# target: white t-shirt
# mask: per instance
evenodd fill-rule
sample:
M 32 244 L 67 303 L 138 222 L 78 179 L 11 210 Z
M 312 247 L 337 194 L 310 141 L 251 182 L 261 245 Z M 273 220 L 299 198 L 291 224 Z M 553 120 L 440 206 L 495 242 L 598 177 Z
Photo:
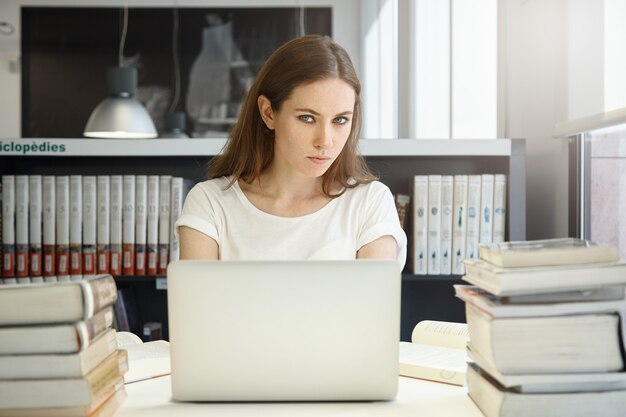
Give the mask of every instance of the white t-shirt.
M 317 212 L 297 217 L 281 217 L 261 211 L 248 200 L 236 181 L 227 189 L 231 177 L 223 177 L 198 183 L 187 195 L 181 215 L 176 223 L 176 230 L 181 226 L 186 226 L 202 232 L 215 240 L 219 246 L 220 260 L 243 260 L 355 259 L 357 251 L 364 245 L 384 235 L 391 235 L 397 241 L 397 259 L 403 268 L 406 258 L 406 236 L 400 225 L 393 197 L 388 187 L 378 181 L 348 189 L 342 196 L 332 200 Z

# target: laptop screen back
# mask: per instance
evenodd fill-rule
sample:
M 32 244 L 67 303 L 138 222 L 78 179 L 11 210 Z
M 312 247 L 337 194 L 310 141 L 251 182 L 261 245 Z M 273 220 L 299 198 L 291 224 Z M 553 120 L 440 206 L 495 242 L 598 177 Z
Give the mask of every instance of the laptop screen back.
M 171 263 L 168 269 L 168 306 L 172 363 L 172 390 L 174 399 L 184 401 L 300 401 L 387 400 L 395 397 L 398 383 L 398 348 L 400 321 L 400 273 L 397 262 L 384 260 L 360 260 L 356 261 L 178 261 Z

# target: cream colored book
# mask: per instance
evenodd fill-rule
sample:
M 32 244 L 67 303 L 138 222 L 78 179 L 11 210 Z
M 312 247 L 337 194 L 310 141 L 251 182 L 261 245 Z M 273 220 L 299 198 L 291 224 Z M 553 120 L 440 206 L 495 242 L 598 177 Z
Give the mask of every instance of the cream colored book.
M 114 329 L 108 329 L 84 349 L 76 353 L 19 355 L 0 355 L 0 380 L 36 380 L 66 378 L 81 378 L 88 374 L 117 349 L 117 344 Z
M 508 268 L 502 268 L 480 260 L 465 260 L 466 272 L 462 279 L 495 295 L 501 296 L 525 294 L 534 294 L 593 288 L 610 285 L 626 285 L 626 262 L 594 263 L 575 265 L 532 267 Z
M 0 380 L 0 409 L 21 408 L 42 408 L 73 407 L 97 405 L 102 405 L 112 393 L 112 386 L 116 391 L 123 382 L 123 374 L 128 370 L 128 363 L 126 351 L 116 350 L 98 363 L 90 372 L 83 376 L 53 379 L 6 379 Z
M 614 372 L 622 370 L 624 365 L 621 352 L 620 327 L 619 315 L 615 313 L 588 313 L 584 314 L 529 317 L 493 317 L 472 304 L 466 302 L 466 315 L 473 351 L 480 355 L 491 367 L 503 374 L 539 374 L 601 372 Z
M 516 390 L 506 389 L 473 363 L 468 368 L 467 378 L 468 392 L 470 397 L 486 417 L 500 417 L 509 416 L 523 417 L 586 416 L 619 417 L 626 415 L 626 390 L 619 389 L 600 392 L 589 391 L 585 392 L 528 393 L 521 393 Z
M 418 378 L 447 383 L 461 386 L 465 384 L 465 379 L 467 363 L 467 355 L 466 346 L 469 340 L 469 335 L 466 324 L 449 322 L 433 321 L 426 320 L 417 324 L 412 332 L 411 343 L 405 342 L 400 342 L 399 365 L 399 374 L 403 376 Z
M 554 239 L 505 242 L 480 245 L 479 250 L 480 258 L 496 266 L 509 268 L 539 266 L 571 265 L 614 262 L 619 260 L 619 254 L 617 249 L 614 245 L 597 243 L 592 241 L 575 238 L 556 238 Z

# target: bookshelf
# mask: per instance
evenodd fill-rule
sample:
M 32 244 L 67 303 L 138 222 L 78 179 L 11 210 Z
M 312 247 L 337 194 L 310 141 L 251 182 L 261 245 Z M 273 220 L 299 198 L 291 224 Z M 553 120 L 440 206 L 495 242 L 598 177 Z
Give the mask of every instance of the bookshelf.
M 0 174 L 94 175 L 133 174 L 139 175 L 164 174 L 184 177 L 199 181 L 203 179 L 205 166 L 210 157 L 219 153 L 224 145 L 226 139 L 168 139 L 134 140 L 12 138 L 0 140 Z M 502 173 L 508 175 L 506 240 L 524 240 L 526 236 L 526 147 L 524 139 L 395 139 L 391 140 L 363 139 L 359 146 L 371 168 L 393 192 L 410 194 L 411 176 L 423 174 L 463 174 Z M 421 276 L 404 273 L 402 287 L 402 321 L 401 338 L 408 341 L 414 324 L 423 319 L 464 321 L 464 306 L 460 300 L 455 299 L 452 284 L 461 282 L 459 275 Z M 119 288 L 132 288 L 137 297 L 137 310 L 142 321 L 161 321 L 167 338 L 166 280 L 162 277 L 117 277 Z M 410 219 L 406 229 L 409 236 L 411 224 Z

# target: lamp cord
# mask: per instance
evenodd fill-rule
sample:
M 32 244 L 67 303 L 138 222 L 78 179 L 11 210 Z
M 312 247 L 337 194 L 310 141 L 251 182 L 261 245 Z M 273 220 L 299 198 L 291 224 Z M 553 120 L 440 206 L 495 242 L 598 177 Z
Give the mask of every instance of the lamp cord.
M 122 32 L 120 42 L 118 57 L 118 63 L 119 67 L 123 67 L 123 51 L 126 39 L 127 30 L 128 24 L 128 5 L 127 1 L 124 2 L 123 25 Z
M 169 110 L 170 113 L 174 112 L 177 106 L 180 96 L 180 66 L 178 52 L 178 34 L 179 22 L 178 9 L 176 6 L 173 10 L 173 23 L 172 46 L 173 61 L 174 79 L 174 96 L 171 104 Z

